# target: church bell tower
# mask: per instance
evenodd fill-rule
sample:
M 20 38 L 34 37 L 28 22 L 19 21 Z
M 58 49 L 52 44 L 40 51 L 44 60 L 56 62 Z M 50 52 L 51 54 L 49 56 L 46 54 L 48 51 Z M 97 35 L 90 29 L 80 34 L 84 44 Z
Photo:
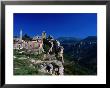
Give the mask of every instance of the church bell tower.
M 46 32 L 44 30 L 42 33 L 42 39 L 46 39 Z
M 20 30 L 20 41 L 22 41 L 22 30 Z

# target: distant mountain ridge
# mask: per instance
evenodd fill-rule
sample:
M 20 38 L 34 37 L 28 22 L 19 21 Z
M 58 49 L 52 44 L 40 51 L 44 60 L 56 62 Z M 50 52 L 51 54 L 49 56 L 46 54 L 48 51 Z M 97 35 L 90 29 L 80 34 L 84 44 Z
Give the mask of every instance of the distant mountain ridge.
M 89 36 L 84 39 L 80 41 L 84 41 L 87 42 L 85 41 L 92 42 L 96 42 L 97 40 L 97 36 Z
M 74 37 L 60 37 L 56 39 L 60 41 L 60 42 L 67 41 L 71 41 L 69 40 L 74 41 L 96 41 L 97 40 L 97 36 L 89 36 L 83 39 Z
M 70 37 L 60 37 L 56 39 L 61 42 L 62 44 L 62 42 L 65 43 L 72 43 L 77 42 L 82 40 L 80 38 Z
M 85 38 L 84 39 L 72 37 L 60 37 L 56 39 L 58 40 L 62 43 L 69 43 L 82 42 L 97 42 L 97 36 L 89 36 Z

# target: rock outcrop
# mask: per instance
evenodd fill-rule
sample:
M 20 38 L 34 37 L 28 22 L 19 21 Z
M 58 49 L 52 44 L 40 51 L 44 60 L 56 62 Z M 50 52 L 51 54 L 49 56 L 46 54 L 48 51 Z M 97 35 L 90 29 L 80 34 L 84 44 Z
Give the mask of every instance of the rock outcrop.
M 43 74 L 54 75 L 63 75 L 64 73 L 64 68 L 63 63 L 64 65 L 63 55 L 63 51 L 64 49 L 61 45 L 60 47 L 60 42 L 56 40 L 55 40 L 51 37 L 49 35 L 49 37 L 43 40 L 43 48 L 44 50 L 43 55 L 40 60 L 35 60 L 31 59 L 30 61 L 33 65 L 34 66 L 36 67 L 36 65 L 39 71 L 41 75 L 42 74 L 45 75 Z

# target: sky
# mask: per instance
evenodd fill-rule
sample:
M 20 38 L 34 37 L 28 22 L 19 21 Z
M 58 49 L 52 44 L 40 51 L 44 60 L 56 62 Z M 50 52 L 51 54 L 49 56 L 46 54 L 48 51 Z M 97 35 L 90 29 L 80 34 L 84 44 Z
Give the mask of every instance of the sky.
M 13 18 L 14 18 L 14 22 L 13 26 L 14 30 L 14 36 L 18 36 L 20 35 L 20 31 L 21 29 L 23 33 L 24 34 L 22 35 L 27 34 L 32 37 L 37 35 L 41 36 L 41 34 L 44 30 L 47 34 L 47 35 L 51 35 L 55 38 L 62 37 L 71 37 L 82 38 L 86 38 L 88 36 L 97 36 L 97 14 L 95 13 L 14 13 Z

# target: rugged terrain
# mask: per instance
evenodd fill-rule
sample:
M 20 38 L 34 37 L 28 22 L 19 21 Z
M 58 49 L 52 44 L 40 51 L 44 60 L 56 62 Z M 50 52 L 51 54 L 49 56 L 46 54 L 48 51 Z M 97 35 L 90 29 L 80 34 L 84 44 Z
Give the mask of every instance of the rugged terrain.
M 19 50 L 14 50 L 14 74 L 17 75 L 60 75 L 56 72 L 58 72 L 58 67 L 60 67 L 61 73 L 63 75 L 96 75 L 97 73 L 97 40 L 96 36 L 90 36 L 84 39 L 70 38 L 66 38 L 62 37 L 58 39 L 63 47 L 64 47 L 64 55 L 63 53 L 64 58 L 64 62 L 63 64 L 58 60 L 56 58 L 55 54 L 44 54 L 46 53 L 37 54 L 37 52 L 32 52 L 32 50 L 28 51 L 23 50 L 25 49 Z M 51 70 L 48 70 L 49 69 Z

